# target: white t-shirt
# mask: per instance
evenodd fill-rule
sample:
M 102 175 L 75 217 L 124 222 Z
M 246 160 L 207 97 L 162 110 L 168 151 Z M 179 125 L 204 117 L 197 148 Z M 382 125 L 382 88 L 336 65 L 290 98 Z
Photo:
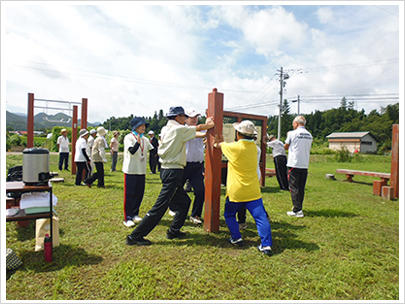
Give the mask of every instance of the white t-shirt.
M 86 151 L 87 147 L 87 142 L 85 138 L 79 137 L 79 138 L 76 142 L 76 146 L 75 157 L 74 161 L 77 162 L 85 162 L 87 161 L 82 151 L 83 147 Z
M 310 151 L 313 138 L 311 134 L 303 126 L 299 126 L 298 128 L 294 130 L 287 133 L 287 138 L 285 142 L 287 144 L 289 144 L 288 155 L 287 167 L 307 169 L 309 164 Z
M 69 140 L 67 136 L 65 137 L 62 135 L 57 138 L 57 143 L 59 146 L 59 153 L 64 152 L 69 152 Z
M 267 146 L 271 148 L 272 148 L 272 154 L 273 158 L 280 155 L 286 155 L 286 154 L 285 150 L 284 145 L 280 140 L 277 139 L 267 143 Z
M 126 174 L 131 174 L 146 175 L 146 162 L 148 151 L 154 149 L 153 145 L 152 145 L 147 137 L 143 136 L 141 138 L 141 143 L 137 151 L 133 154 L 130 153 L 128 149 L 136 144 L 137 140 L 132 132 L 124 136 L 124 153 L 123 166 L 122 171 Z

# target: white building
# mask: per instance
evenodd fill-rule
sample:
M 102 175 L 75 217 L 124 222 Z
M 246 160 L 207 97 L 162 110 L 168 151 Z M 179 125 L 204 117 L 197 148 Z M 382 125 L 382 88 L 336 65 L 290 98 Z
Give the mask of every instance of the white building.
M 352 153 L 356 151 L 356 150 L 361 153 L 377 153 L 377 143 L 375 138 L 368 132 L 336 132 L 327 136 L 329 144 L 329 149 L 334 150 L 339 150 L 345 147 Z

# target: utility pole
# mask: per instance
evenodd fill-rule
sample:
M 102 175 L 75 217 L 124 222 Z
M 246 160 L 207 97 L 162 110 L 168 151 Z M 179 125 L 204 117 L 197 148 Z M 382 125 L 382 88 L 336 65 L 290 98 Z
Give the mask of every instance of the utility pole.
M 280 100 L 279 109 L 278 128 L 278 138 L 280 141 L 281 133 L 281 114 L 282 110 L 283 94 L 283 90 L 286 84 L 284 80 L 288 79 L 289 77 L 290 76 L 286 73 L 287 74 L 283 74 L 283 67 L 281 67 L 280 70 L 278 70 L 280 77 Z
M 294 100 L 290 101 L 294 103 L 295 102 L 299 103 L 298 104 L 297 115 L 300 115 L 300 95 L 297 95 L 297 100 Z

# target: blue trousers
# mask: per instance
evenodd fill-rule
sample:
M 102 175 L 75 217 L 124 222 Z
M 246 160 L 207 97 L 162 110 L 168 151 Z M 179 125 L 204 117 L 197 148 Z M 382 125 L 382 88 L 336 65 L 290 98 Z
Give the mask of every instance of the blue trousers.
M 226 198 L 224 215 L 226 223 L 230 231 L 231 236 L 233 240 L 241 239 L 241 234 L 239 230 L 239 225 L 236 219 L 236 214 L 239 210 L 243 208 L 247 208 L 256 222 L 258 233 L 261 239 L 261 244 L 263 247 L 268 246 L 272 246 L 271 226 L 267 218 L 265 209 L 264 208 L 262 198 L 253 201 L 243 202 L 230 202 L 228 197 Z

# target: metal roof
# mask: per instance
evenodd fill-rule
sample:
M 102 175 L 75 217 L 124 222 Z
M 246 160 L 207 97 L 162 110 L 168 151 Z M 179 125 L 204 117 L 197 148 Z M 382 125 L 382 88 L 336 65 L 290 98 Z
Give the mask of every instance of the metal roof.
M 366 131 L 368 132 L 336 132 L 329 134 L 331 135 L 326 136 L 326 138 L 362 138 L 371 132 Z

